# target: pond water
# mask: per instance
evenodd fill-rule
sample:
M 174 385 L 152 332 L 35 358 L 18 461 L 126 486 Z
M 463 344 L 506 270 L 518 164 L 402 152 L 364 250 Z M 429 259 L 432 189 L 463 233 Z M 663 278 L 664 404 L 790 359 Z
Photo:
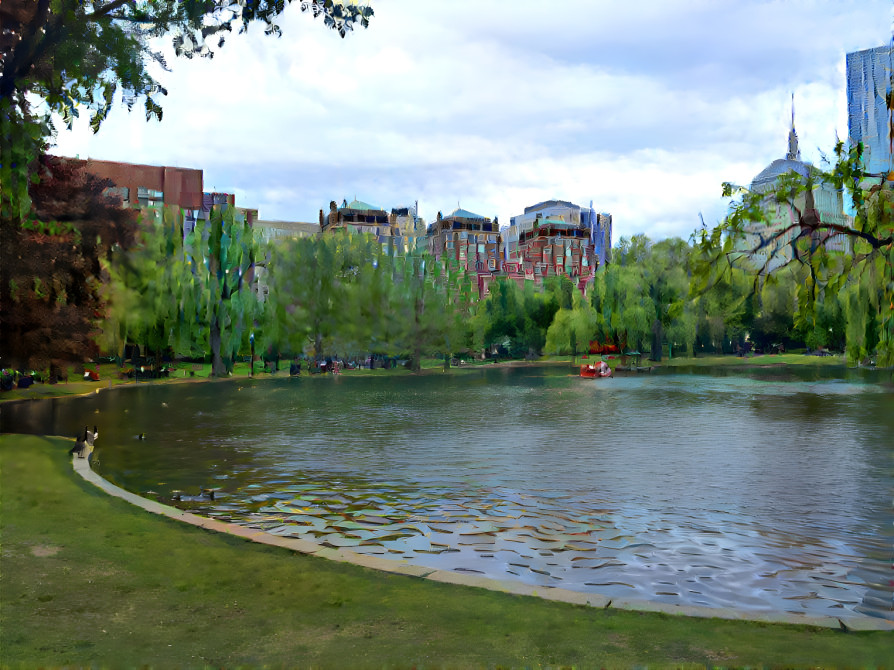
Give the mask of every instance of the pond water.
M 593 380 L 576 377 L 564 366 L 476 370 L 450 376 L 286 378 L 159 386 L 147 384 L 86 397 L 2 406 L 3 431 L 72 435 L 86 424 L 100 426 L 94 468 L 119 486 L 214 518 L 416 564 L 606 595 L 672 603 L 837 616 L 867 615 L 893 618 L 894 391 L 878 379 L 839 369 L 680 370 Z M 202 488 L 219 488 L 213 501 L 197 497 Z M 185 499 L 171 502 L 177 490 Z

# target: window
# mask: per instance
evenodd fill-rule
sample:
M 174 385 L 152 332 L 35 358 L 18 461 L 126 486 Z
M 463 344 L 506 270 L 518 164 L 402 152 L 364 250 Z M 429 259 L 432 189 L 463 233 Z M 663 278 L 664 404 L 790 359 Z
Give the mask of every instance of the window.
M 122 204 L 128 204 L 129 200 L 129 187 L 109 187 L 103 190 L 103 195 L 121 199 Z
M 164 192 L 144 187 L 138 187 L 138 201 L 141 206 L 158 206 L 163 205 L 164 197 Z

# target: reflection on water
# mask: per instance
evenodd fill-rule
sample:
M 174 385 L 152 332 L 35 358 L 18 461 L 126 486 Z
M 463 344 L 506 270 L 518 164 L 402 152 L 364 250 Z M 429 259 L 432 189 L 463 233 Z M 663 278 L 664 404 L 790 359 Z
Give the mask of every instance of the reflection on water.
M 429 566 L 582 591 L 676 603 L 847 616 L 859 613 L 892 618 L 892 448 L 894 441 L 894 396 L 887 387 L 859 378 L 831 379 L 828 372 L 779 370 L 717 375 L 690 372 L 583 380 L 558 367 L 473 372 L 455 377 L 288 379 L 135 389 L 54 403 L 4 414 L 4 429 L 33 430 L 34 415 L 42 417 L 40 430 L 74 435 L 86 414 L 102 431 L 97 471 L 126 488 L 170 501 L 175 489 L 197 494 L 202 487 L 220 488 L 214 500 L 185 500 L 175 503 L 202 514 L 316 542 Z

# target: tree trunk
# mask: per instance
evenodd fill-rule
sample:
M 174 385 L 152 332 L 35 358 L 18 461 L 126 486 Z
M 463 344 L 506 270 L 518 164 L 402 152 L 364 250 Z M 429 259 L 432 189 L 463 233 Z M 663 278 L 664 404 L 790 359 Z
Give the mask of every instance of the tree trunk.
M 215 377 L 226 376 L 226 367 L 220 352 L 221 344 L 221 334 L 219 321 L 217 315 L 213 315 L 210 327 L 210 342 L 212 361 L 212 369 L 211 374 Z
M 658 362 L 662 361 L 662 326 L 659 319 L 655 319 L 653 322 L 652 333 L 652 339 L 650 360 Z
M 411 368 L 413 372 L 417 372 L 421 371 L 421 314 L 423 307 L 422 300 L 417 296 L 414 305 L 415 336 L 414 341 L 413 356 L 411 364 Z

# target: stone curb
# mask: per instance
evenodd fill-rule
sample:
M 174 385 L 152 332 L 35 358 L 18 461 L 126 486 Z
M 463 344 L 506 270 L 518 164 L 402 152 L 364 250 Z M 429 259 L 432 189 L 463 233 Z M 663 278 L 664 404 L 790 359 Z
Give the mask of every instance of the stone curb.
M 517 595 L 538 597 L 547 600 L 585 606 L 661 613 L 680 616 L 805 625 L 839 629 L 843 624 L 852 631 L 894 631 L 894 621 L 872 617 L 847 617 L 811 616 L 780 612 L 757 612 L 725 607 L 719 608 L 668 604 L 639 599 L 612 599 L 598 594 L 581 592 L 546 586 L 538 586 L 512 581 L 437 569 L 411 564 L 404 560 L 385 559 L 348 550 L 325 547 L 303 539 L 284 537 L 231 523 L 223 522 L 186 512 L 174 507 L 138 496 L 107 481 L 89 467 L 89 454 L 86 458 L 72 457 L 73 469 L 84 479 L 111 495 L 122 499 L 147 511 L 209 530 L 228 534 L 262 544 L 281 547 L 293 551 L 390 573 L 427 579 L 435 582 L 480 588 Z

